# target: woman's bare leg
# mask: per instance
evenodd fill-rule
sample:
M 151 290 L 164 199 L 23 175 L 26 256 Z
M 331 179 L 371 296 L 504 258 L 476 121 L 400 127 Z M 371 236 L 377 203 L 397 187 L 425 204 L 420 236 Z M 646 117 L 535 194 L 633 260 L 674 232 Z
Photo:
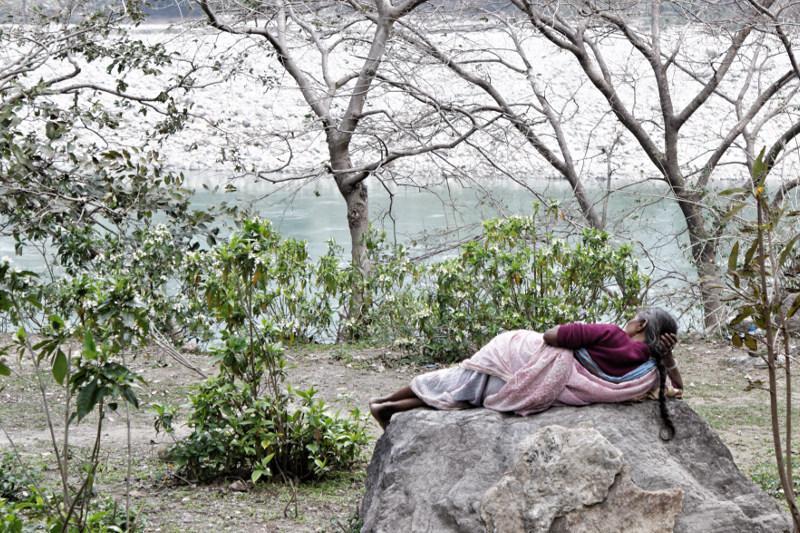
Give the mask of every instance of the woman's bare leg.
M 377 403 L 382 403 L 407 399 L 417 398 L 413 392 L 410 387 L 406 386 L 393 393 L 390 395 L 383 397 L 370 399 L 369 404 Z
M 394 401 L 380 402 L 370 403 L 370 411 L 372 415 L 384 429 L 388 425 L 393 414 L 425 406 L 426 404 L 416 396 L 410 398 L 406 398 Z

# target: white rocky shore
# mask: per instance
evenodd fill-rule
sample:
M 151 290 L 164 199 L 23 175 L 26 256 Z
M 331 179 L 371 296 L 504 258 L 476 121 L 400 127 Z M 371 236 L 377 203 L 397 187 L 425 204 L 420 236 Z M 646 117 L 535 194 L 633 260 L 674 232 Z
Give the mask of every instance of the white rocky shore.
M 160 77 L 130 76 L 126 79 L 129 93 L 156 94 L 165 83 L 194 65 L 196 90 L 176 93 L 178 105 L 187 107 L 193 118 L 182 131 L 165 139 L 152 136 L 152 144 L 173 168 L 187 170 L 195 177 L 211 172 L 238 175 L 247 171 L 266 172 L 292 162 L 279 175 L 323 175 L 328 157 L 323 134 L 291 78 L 284 71 L 262 39 L 221 34 L 197 22 L 184 25 L 144 25 L 132 30 L 132 36 L 150 44 L 161 43 L 176 58 Z M 657 177 L 657 171 L 633 139 L 615 120 L 605 100 L 583 75 L 575 59 L 521 24 L 517 28 L 532 65 L 531 78 L 496 65 L 480 66 L 477 71 L 496 86 L 508 101 L 523 105 L 535 104 L 531 79 L 541 86 L 552 106 L 563 114 L 565 131 L 582 176 L 588 180 L 605 179 L 611 167 L 615 179 L 625 182 Z M 648 64 L 625 40 L 612 39 L 602 45 L 612 71 L 618 73 L 619 94 L 647 130 L 659 138 L 658 94 Z M 471 147 L 462 146 L 445 154 L 402 159 L 391 165 L 396 176 L 419 183 L 438 182 L 444 176 L 462 179 L 508 179 Z M 431 59 L 419 64 L 397 60 L 406 50 L 395 43 L 382 67 L 385 76 L 412 82 L 443 102 L 461 104 L 490 102 L 483 93 L 461 81 Z M 733 105 L 714 94 L 682 129 L 681 148 L 687 171 L 699 167 L 715 143 L 738 120 Z M 559 177 L 516 133 L 507 128 L 508 135 L 475 135 L 474 142 L 492 156 L 501 169 L 521 180 L 531 177 Z M 442 48 L 458 51 L 459 57 L 475 57 L 489 50 L 519 66 L 509 35 L 499 30 L 464 33 L 452 28 L 432 34 Z M 695 71 L 709 77 L 725 42 L 699 29 L 688 32 L 665 32 L 665 48 L 679 38 Z M 413 100 L 377 82 L 366 110 L 382 110 L 394 120 L 411 119 L 421 108 Z M 127 111 L 119 130 L 101 132 L 104 137 L 136 144 L 149 138 L 151 126 L 162 118 L 151 111 L 144 117 L 135 105 Z M 373 119 L 359 138 L 362 162 L 372 161 L 382 148 L 371 134 L 381 135 L 392 149 L 394 135 L 377 133 L 389 123 Z M 360 49 L 341 47 L 329 59 L 333 78 L 361 66 Z M 686 75 L 675 74 L 672 80 L 676 108 L 682 108 L 701 87 Z M 293 50 L 308 73 L 319 78 L 319 55 L 310 47 L 297 42 Z M 761 85 L 781 75 L 787 66 L 767 57 L 758 67 L 757 76 Z M 114 85 L 117 79 L 106 72 L 104 64 L 85 64 L 82 79 Z M 763 129 L 761 143 L 771 145 L 788 122 L 789 117 L 772 119 Z M 740 165 L 722 165 L 713 178 L 718 181 L 734 181 L 744 175 Z M 732 71 L 720 91 L 736 95 L 746 73 Z M 798 167 L 796 158 L 786 162 L 775 176 L 790 175 Z M 341 99 L 335 99 L 332 108 L 342 110 L 349 95 L 345 89 Z M 556 144 L 545 125 L 539 125 L 543 138 L 555 148 Z M 734 150 L 726 162 L 743 161 L 742 153 Z M 402 146 L 415 147 L 425 139 L 400 141 Z M 65 66 L 53 63 L 42 68 L 57 70 Z M 237 171 L 231 161 L 236 157 L 242 165 Z M 100 98 L 112 105 L 114 98 Z

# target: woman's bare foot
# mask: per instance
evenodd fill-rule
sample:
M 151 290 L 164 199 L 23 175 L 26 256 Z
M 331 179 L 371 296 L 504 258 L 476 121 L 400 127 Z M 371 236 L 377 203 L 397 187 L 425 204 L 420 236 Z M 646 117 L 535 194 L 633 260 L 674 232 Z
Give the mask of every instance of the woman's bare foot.
M 385 431 L 387 425 L 388 425 L 391 414 L 390 413 L 388 418 L 386 415 L 386 406 L 378 401 L 371 401 L 369 404 L 369 409 L 371 414 Z

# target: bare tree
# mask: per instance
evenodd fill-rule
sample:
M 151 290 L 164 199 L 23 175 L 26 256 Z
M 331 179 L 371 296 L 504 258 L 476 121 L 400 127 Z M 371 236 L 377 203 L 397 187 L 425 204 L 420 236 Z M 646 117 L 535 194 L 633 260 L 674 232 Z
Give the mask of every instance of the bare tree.
M 327 169 L 347 205 L 347 217 L 352 249 L 352 263 L 365 273 L 369 268 L 364 240 L 368 227 L 368 198 L 366 178 L 384 172 L 389 165 L 398 159 L 448 149 L 462 142 L 482 127 L 475 110 L 440 104 L 433 94 L 428 94 L 417 84 L 382 74 L 382 64 L 391 52 L 393 30 L 398 21 L 423 4 L 426 0 L 405 0 L 392 3 L 387 0 L 334 2 L 304 1 L 281 1 L 256 4 L 218 3 L 211 0 L 197 0 L 209 24 L 223 32 L 259 39 L 293 80 L 315 120 L 313 128 L 324 135 L 328 158 Z M 410 116 L 402 104 L 387 106 L 387 95 L 398 92 L 405 95 L 405 103 L 414 102 L 422 110 Z M 298 175 L 265 177 L 271 182 L 304 179 L 315 174 L 312 170 Z M 351 68 L 347 63 L 354 58 L 359 65 Z
M 481 89 L 501 114 L 552 168 L 568 181 L 588 223 L 597 226 L 605 222 L 586 193 L 582 180 L 586 149 L 601 155 L 617 145 L 598 135 L 579 138 L 566 131 L 568 102 L 577 100 L 572 94 L 547 94 L 547 86 L 564 73 L 543 71 L 530 56 L 530 39 L 537 39 L 535 46 L 571 56 L 585 80 L 604 103 L 614 122 L 666 185 L 683 214 L 707 328 L 717 328 L 725 316 L 721 298 L 721 270 L 716 262 L 730 216 L 725 199 L 714 199 L 711 177 L 721 175 L 747 181 L 758 143 L 772 143 L 770 163 L 796 161 L 796 153 L 785 148 L 800 132 L 791 107 L 798 89 L 798 73 L 787 30 L 779 23 L 789 3 L 744 1 L 722 6 L 711 3 L 657 1 L 636 3 L 585 1 L 562 2 L 511 0 L 524 20 L 504 12 L 487 14 L 495 31 L 506 34 L 505 45 L 462 47 L 447 51 L 428 34 L 405 25 L 398 33 L 450 69 L 459 78 Z M 514 76 L 530 86 L 527 103 L 499 81 Z M 775 196 L 777 202 L 798 183 L 788 179 Z M 626 46 L 632 56 L 620 57 L 620 42 Z M 691 37 L 703 35 L 702 48 Z

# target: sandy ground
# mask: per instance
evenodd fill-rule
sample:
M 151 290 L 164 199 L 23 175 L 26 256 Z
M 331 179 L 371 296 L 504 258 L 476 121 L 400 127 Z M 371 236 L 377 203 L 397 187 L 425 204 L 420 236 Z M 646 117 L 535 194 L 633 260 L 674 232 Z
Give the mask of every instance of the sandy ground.
M 131 495 L 149 531 L 229 531 L 258 532 L 347 531 L 363 490 L 365 467 L 373 444 L 365 450 L 364 462 L 355 471 L 324 482 L 302 486 L 294 502 L 290 488 L 268 482 L 246 492 L 231 491 L 230 480 L 209 486 L 196 486 L 176 483 L 169 467 L 158 456 L 172 440 L 153 431 L 152 402 L 183 405 L 182 414 L 187 415 L 187 394 L 200 377 L 157 352 L 142 354 L 132 360 L 131 366 L 145 377 L 147 384 L 139 393 L 143 408 L 131 413 L 132 463 Z M 769 462 L 770 441 L 767 392 L 748 385 L 766 379 L 766 371 L 753 365 L 758 360 L 721 343 L 698 340 L 679 345 L 677 353 L 686 381 L 686 400 L 714 427 L 730 448 L 738 465 L 747 474 Z M 413 375 L 426 369 L 389 350 L 333 346 L 289 352 L 289 382 L 300 387 L 314 386 L 324 399 L 340 409 L 360 408 L 365 411 L 368 398 L 406 384 Z M 0 380 L 0 424 L 27 460 L 45 466 L 51 458 L 48 432 L 32 368 L 23 364 L 12 377 Z M 124 416 L 111 416 L 103 434 L 103 465 L 98 492 L 124 498 L 126 472 L 125 455 L 127 434 Z M 93 437 L 92 423 L 83 422 L 71 431 L 71 443 L 77 454 L 88 447 Z M 188 360 L 209 374 L 214 372 L 212 358 L 187 353 Z M 370 421 L 369 431 L 374 440 L 380 434 L 379 426 Z M 51 382 L 47 398 L 57 400 L 60 396 Z M 10 446 L 4 438 L 0 448 Z M 186 427 L 179 427 L 179 433 L 186 434 Z

